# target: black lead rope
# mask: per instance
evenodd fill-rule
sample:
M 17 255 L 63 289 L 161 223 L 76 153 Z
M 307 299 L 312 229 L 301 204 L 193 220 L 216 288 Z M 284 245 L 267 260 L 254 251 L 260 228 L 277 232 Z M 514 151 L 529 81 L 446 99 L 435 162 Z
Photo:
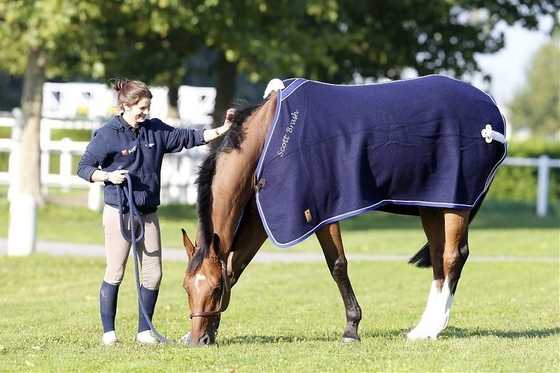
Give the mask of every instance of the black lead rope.
M 128 242 L 132 244 L 135 269 L 135 275 L 137 288 L 138 300 L 142 314 L 148 324 L 150 329 L 160 342 L 165 343 L 169 343 L 169 340 L 157 332 L 147 314 L 143 301 L 141 293 L 141 286 L 139 274 L 139 268 L 137 248 L 136 243 L 140 242 L 144 237 L 144 226 L 141 214 L 138 211 L 135 204 L 134 205 L 132 183 L 129 175 L 125 173 L 127 187 L 122 185 L 117 185 L 117 196 L 119 207 L 120 227 L 123 238 Z M 124 224 L 123 199 L 121 192 L 121 187 L 128 201 L 129 209 L 129 221 L 131 234 L 130 237 L 127 236 Z M 137 238 L 136 236 L 135 227 L 135 218 L 138 220 L 140 228 L 140 232 Z

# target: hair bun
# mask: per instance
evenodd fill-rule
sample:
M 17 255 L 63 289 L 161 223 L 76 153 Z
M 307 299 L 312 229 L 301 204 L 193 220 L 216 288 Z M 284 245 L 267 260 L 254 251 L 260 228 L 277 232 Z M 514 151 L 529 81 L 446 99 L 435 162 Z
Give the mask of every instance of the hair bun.
M 109 81 L 113 89 L 118 92 L 123 89 L 124 85 L 130 81 L 127 79 L 115 78 L 113 78 Z

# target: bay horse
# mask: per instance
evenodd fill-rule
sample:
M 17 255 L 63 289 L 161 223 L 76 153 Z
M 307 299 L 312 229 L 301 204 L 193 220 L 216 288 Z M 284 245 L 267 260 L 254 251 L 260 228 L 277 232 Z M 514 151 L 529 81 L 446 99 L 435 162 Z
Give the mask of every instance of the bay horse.
M 182 287 L 187 291 L 192 322 L 191 331 L 180 340 L 191 345 L 215 344 L 221 314 L 228 308 L 232 287 L 268 237 L 277 247 L 289 247 L 315 234 L 323 251 L 329 271 L 338 287 L 345 309 L 346 323 L 341 342 L 359 341 L 358 327 L 362 313 L 350 282 L 339 223 L 341 219 L 371 210 L 419 216 L 428 241 L 409 262 L 420 267 L 433 267 L 433 278 L 426 306 L 418 325 L 406 335 L 408 339 L 436 339 L 449 323 L 450 310 L 462 269 L 469 254 L 468 227 L 484 199 L 497 168 L 506 156 L 505 122 L 496 104 L 490 96 L 466 83 L 436 75 L 377 84 L 341 86 L 301 79 L 273 80 L 261 104 L 236 108 L 234 125 L 220 147 L 203 161 L 198 171 L 198 226 L 194 245 L 183 229 L 183 243 L 189 260 Z

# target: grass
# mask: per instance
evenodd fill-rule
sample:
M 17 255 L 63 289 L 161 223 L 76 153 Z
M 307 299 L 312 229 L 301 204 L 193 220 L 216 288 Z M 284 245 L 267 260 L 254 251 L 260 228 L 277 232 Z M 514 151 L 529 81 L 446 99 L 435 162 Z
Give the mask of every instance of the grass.
M 344 326 L 344 310 L 336 287 L 323 263 L 273 264 L 252 263 L 234 288 L 230 308 L 223 314 L 217 346 L 193 348 L 177 343 L 143 347 L 133 342 L 137 316 L 135 286 L 132 273 L 128 271 L 120 293 L 117 326 L 123 345 L 110 347 L 101 346 L 97 296 L 104 263 L 103 258 L 52 257 L 45 254 L 36 254 L 28 257 L 0 257 L 0 305 L 3 316 L 0 320 L 0 372 L 129 372 L 356 372 L 367 371 L 430 372 L 446 371 L 558 372 L 560 329 L 558 297 L 558 263 L 504 263 L 470 262 L 465 268 L 454 304 L 450 325 L 437 341 L 405 341 L 405 333 L 417 323 L 425 304 L 430 282 L 430 271 L 416 269 L 401 262 L 352 262 L 349 267 L 351 279 L 364 315 L 360 327 L 361 343 L 345 345 L 338 342 Z M 184 263 L 167 260 L 164 264 L 164 279 L 154 322 L 160 333 L 176 341 L 189 329 L 188 308 L 185 294 L 181 286 Z
M 122 345 L 109 348 L 100 345 L 101 332 L 98 311 L 98 291 L 104 268 L 104 259 L 36 254 L 26 257 L 0 257 L 0 372 L 125 372 L 129 371 L 164 372 L 345 372 L 367 371 L 430 372 L 445 371 L 557 372 L 560 368 L 559 255 L 560 242 L 558 209 L 545 218 L 537 218 L 531 206 L 487 202 L 472 225 L 470 239 L 472 256 L 554 258 L 548 261 L 496 262 L 469 261 L 464 269 L 452 312 L 450 325 L 437 342 L 406 341 L 405 334 L 418 322 L 428 295 L 432 272 L 413 268 L 404 262 L 380 262 L 350 261 L 349 274 L 364 315 L 360 325 L 361 343 L 345 345 L 339 342 L 345 322 L 343 306 L 336 287 L 323 263 L 271 264 L 251 263 L 234 289 L 229 309 L 223 314 L 217 346 L 193 348 L 177 343 L 143 347 L 133 342 L 137 320 L 136 291 L 131 261 L 120 293 L 117 326 Z M 341 222 L 347 253 L 414 254 L 425 241 L 418 219 L 379 213 L 369 213 Z M 101 212 L 91 212 L 85 208 L 49 203 L 39 211 L 38 238 L 44 240 L 102 244 Z M 160 333 L 175 341 L 190 329 L 189 310 L 182 284 L 186 261 L 164 261 L 164 277 L 154 323 Z M 193 207 L 172 206 L 159 209 L 165 249 L 179 247 L 181 226 L 193 236 L 196 226 L 196 213 Z M 316 239 L 312 238 L 288 250 L 294 252 L 320 252 Z M 8 214 L 0 214 L 0 237 L 8 237 Z M 8 212 L 9 205 L 3 199 L 0 208 Z M 261 250 L 278 250 L 268 243 Z

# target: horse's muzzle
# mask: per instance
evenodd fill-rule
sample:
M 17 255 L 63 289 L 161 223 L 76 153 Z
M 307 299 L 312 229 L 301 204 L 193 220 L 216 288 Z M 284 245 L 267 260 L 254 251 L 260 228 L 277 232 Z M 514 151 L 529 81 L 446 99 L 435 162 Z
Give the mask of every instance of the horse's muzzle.
M 214 344 L 218 330 L 220 322 L 220 313 L 213 313 L 213 317 L 209 317 L 210 321 L 206 326 L 202 326 L 199 324 L 193 323 L 193 329 L 181 338 L 181 343 L 186 343 L 190 346 L 201 346 Z M 198 314 L 192 314 L 190 318 L 197 317 L 206 317 L 200 313 Z M 209 312 L 206 314 L 210 314 L 213 312 Z M 196 328 L 200 326 L 200 329 Z M 193 334 L 193 330 L 195 331 Z
M 196 341 L 192 338 L 191 333 L 192 332 L 189 332 L 182 337 L 181 336 L 180 342 L 183 343 L 187 344 L 194 347 L 199 346 L 203 346 L 215 344 L 215 338 L 216 334 L 215 332 L 210 334 L 206 333 L 200 338 Z

